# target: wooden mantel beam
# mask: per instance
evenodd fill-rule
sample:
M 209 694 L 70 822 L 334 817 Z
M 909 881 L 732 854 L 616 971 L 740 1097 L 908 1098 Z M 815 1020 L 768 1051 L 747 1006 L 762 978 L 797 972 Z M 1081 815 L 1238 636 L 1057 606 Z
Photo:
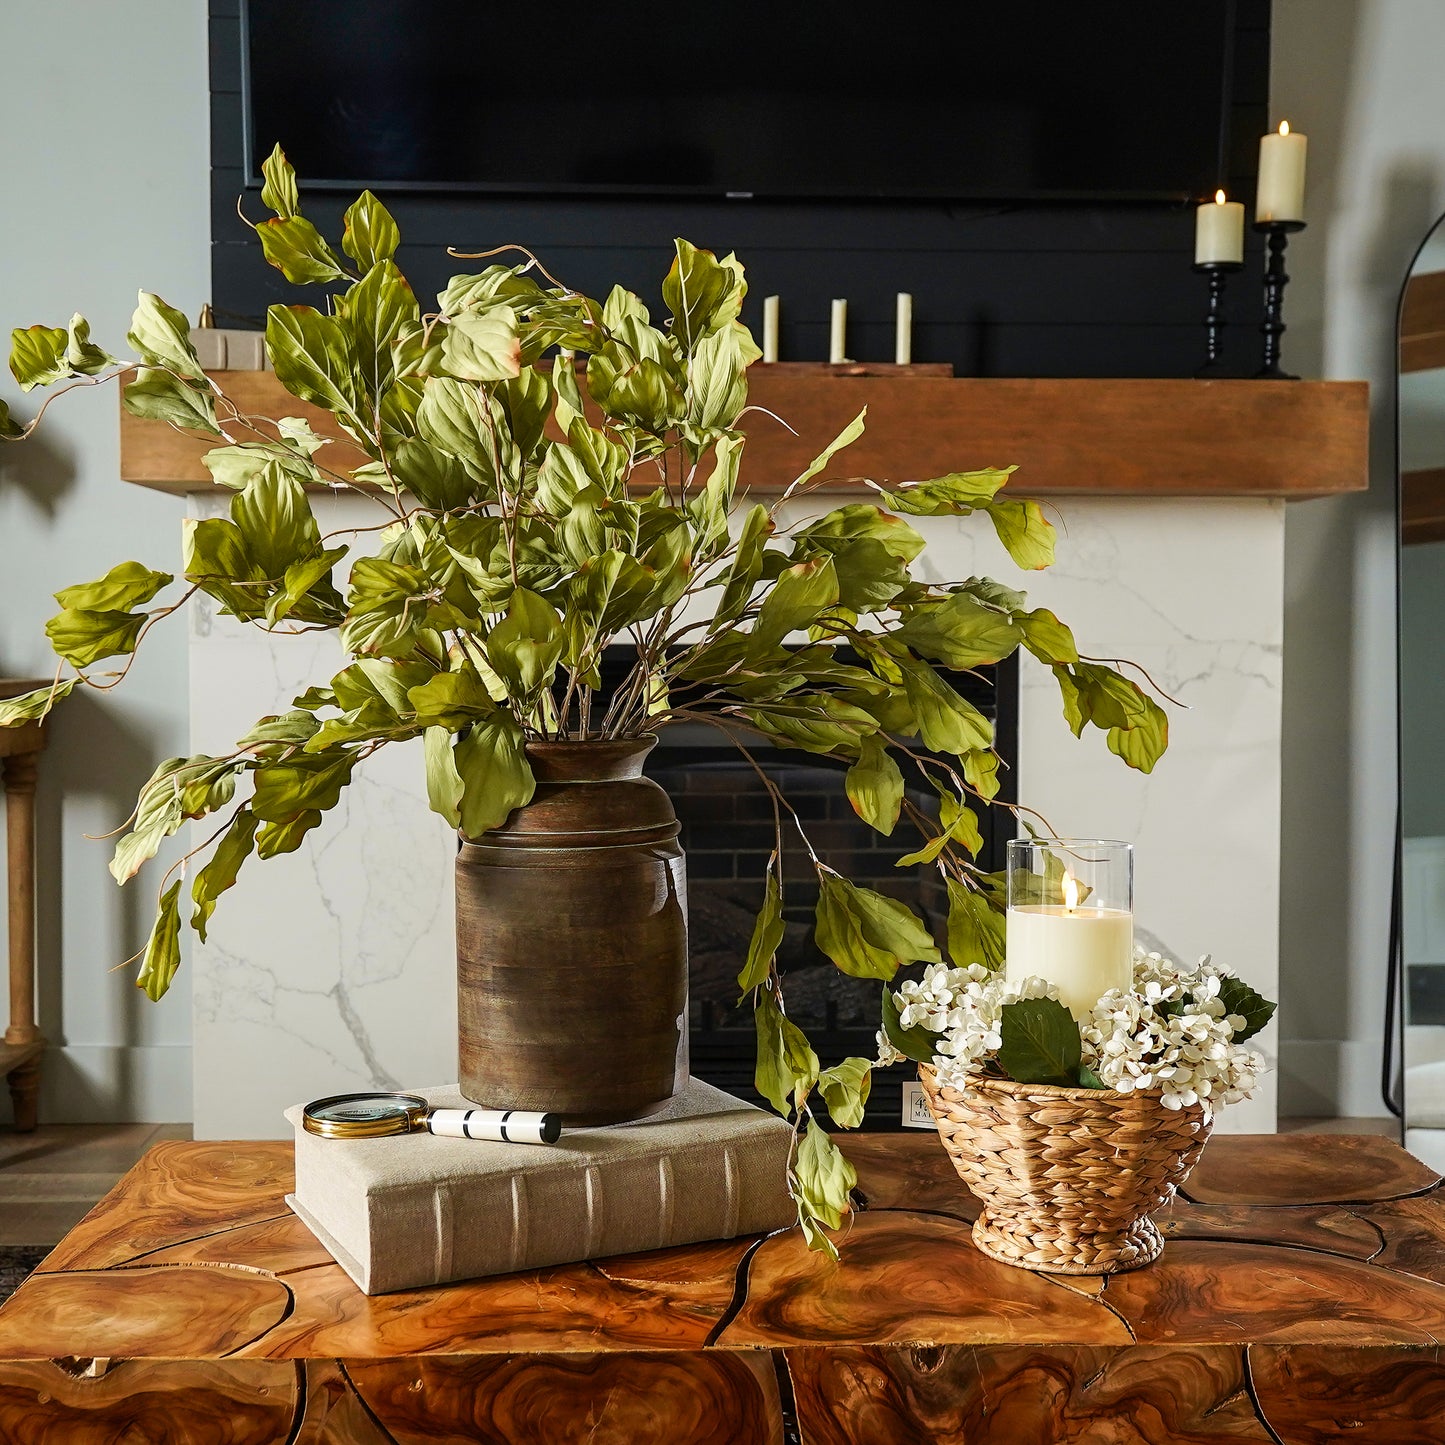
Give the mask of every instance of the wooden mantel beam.
M 835 488 L 846 489 L 864 477 L 882 481 L 918 480 L 963 468 L 1018 465 L 1017 492 L 1041 496 L 1225 497 L 1306 498 L 1363 490 L 1367 485 L 1368 388 L 1364 382 L 1136 379 L 973 379 L 924 374 L 854 374 L 826 368 L 758 365 L 749 373 L 753 410 L 743 419 L 749 442 L 743 465 L 743 483 L 759 493 L 780 491 L 864 405 L 869 409 L 866 434 L 834 462 Z M 178 494 L 212 486 L 200 459 L 211 444 L 121 413 L 121 476 L 128 481 Z M 272 416 L 303 415 L 323 434 L 338 435 L 332 417 L 285 394 L 272 372 L 217 372 L 222 388 L 248 413 Z M 329 451 L 328 464 L 345 470 L 365 460 L 355 448 L 343 442 Z

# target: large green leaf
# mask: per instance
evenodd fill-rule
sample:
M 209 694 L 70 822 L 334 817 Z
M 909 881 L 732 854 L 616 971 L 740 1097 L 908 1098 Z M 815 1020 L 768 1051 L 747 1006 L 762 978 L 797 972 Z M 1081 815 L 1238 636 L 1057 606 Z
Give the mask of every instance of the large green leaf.
M 1023 643 L 1027 650 L 1046 665 L 1065 664 L 1078 664 L 1079 657 L 1071 629 L 1047 608 L 1039 608 L 1027 613 L 1016 614 L 1015 621 L 1021 630 Z
M 459 827 L 461 822 L 460 807 L 464 786 L 453 755 L 453 735 L 450 729 L 442 726 L 429 726 L 424 733 L 424 763 L 429 806 L 453 828 Z
M 235 523 L 225 518 L 208 518 L 203 520 L 187 519 L 183 524 L 183 560 L 184 576 L 222 604 L 233 615 L 242 619 L 251 619 L 263 615 L 267 590 L 257 585 L 262 579 L 262 569 L 249 555 L 240 531 Z
M 129 343 L 150 367 L 163 368 L 200 383 L 204 383 L 205 376 L 189 338 L 190 326 L 186 317 L 158 296 L 141 290 L 127 337 Z
M 923 740 L 929 748 L 961 756 L 971 751 L 990 747 L 993 737 L 991 725 L 981 712 L 964 698 L 931 667 L 921 661 L 903 664 L 905 693 Z
M 951 963 L 956 967 L 980 964 L 991 969 L 999 969 L 1005 960 L 1006 926 L 1005 914 L 993 907 L 982 893 L 955 879 L 948 879 L 946 883 L 949 906 L 948 933 L 948 949 Z
M 718 333 L 737 318 L 746 289 L 741 266 L 730 256 L 719 262 L 714 253 L 696 247 L 681 237 L 675 240 L 675 258 L 662 287 L 663 300 L 673 315 L 673 333 L 686 352 L 692 353 L 704 339 Z
M 475 497 L 475 484 L 460 460 L 418 435 L 403 441 L 391 457 L 392 470 L 400 484 L 424 506 L 439 512 L 468 506 Z
M 202 941 L 206 941 L 208 924 L 221 894 L 234 885 L 240 868 L 253 851 L 256 832 L 259 821 L 249 809 L 243 807 L 238 811 L 217 845 L 210 860 L 196 873 L 192 886 L 192 899 L 195 906 L 190 924 Z
M 461 832 L 474 840 L 505 821 L 511 812 L 531 801 L 536 784 L 526 757 L 522 732 L 510 714 L 500 712 L 474 725 L 454 746 L 454 760 L 464 789 L 460 804 Z
M 1109 730 L 1107 737 L 1108 747 L 1131 767 L 1148 775 L 1168 747 L 1168 718 L 1162 708 L 1152 699 L 1141 693 L 1144 705 L 1144 716 L 1129 729 L 1115 728 Z
M 152 1001 L 158 1001 L 167 991 L 180 964 L 179 929 L 179 890 L 182 882 L 178 879 L 161 896 L 158 912 L 143 956 L 136 982 Z
M 68 330 L 66 360 L 71 371 L 80 375 L 94 376 L 117 363 L 115 358 L 90 340 L 90 326 L 85 317 L 76 312 L 72 317 Z
M 70 369 L 66 356 L 67 330 L 37 324 L 26 328 L 17 328 L 12 331 L 12 342 L 9 363 L 11 372 L 24 391 L 29 391 L 38 386 L 47 386 L 69 375 Z
M 835 551 L 833 544 L 865 540 L 879 541 L 887 552 L 905 562 L 912 562 L 924 549 L 924 539 L 914 528 L 900 518 L 871 503 L 850 503 L 833 510 L 794 534 L 795 545 L 824 545 L 830 551 Z
M 311 307 L 272 305 L 267 312 L 266 346 L 279 382 L 293 395 L 323 408 L 356 425 L 361 425 L 360 404 L 355 358 L 347 331 L 336 317 L 327 316 Z
M 118 883 L 126 883 L 146 861 L 155 856 L 163 840 L 177 831 L 187 819 L 202 816 L 213 805 L 224 806 L 234 787 L 234 775 L 248 766 L 244 760 L 212 757 L 204 754 L 166 759 L 159 764 L 139 794 L 136 811 L 129 830 L 118 839 L 109 869 Z
M 215 413 L 214 395 L 207 386 L 190 384 L 165 370 L 147 367 L 139 369 L 132 378 L 122 385 L 122 404 L 127 412 L 146 419 L 157 420 L 185 430 L 199 430 L 214 436 L 221 436 Z
M 160 590 L 173 581 L 172 575 L 148 569 L 138 562 L 128 561 L 117 565 L 98 581 L 67 587 L 54 594 L 56 600 L 63 608 L 93 610 L 129 610 L 142 603 L 150 601 Z
M 1276 1010 L 1276 1004 L 1268 1000 L 1235 976 L 1226 974 L 1220 976 L 1219 998 L 1226 1008 L 1227 1014 L 1242 1017 L 1245 1021 L 1245 1027 L 1233 1035 L 1233 1042 L 1241 1043 L 1255 1036 L 1268 1024 Z
M 851 766 L 845 778 L 846 791 L 854 811 L 880 833 L 890 836 L 898 821 L 904 793 L 904 779 L 898 766 L 887 746 L 875 736 L 866 736 L 861 741 L 858 761 Z
M 802 1102 L 818 1078 L 819 1060 L 801 1030 L 784 1015 L 772 993 L 765 989 L 757 994 L 755 1013 L 757 1048 L 755 1082 L 758 1092 L 772 1103 L 777 1112 L 785 1117 Z
M 800 1224 L 810 1248 L 824 1252 L 837 1259 L 837 1249 L 822 1229 L 839 1229 L 850 1208 L 849 1194 L 857 1183 L 857 1173 L 822 1127 L 813 1120 L 800 1142 L 794 1166 Z
M 816 944 L 842 971 L 856 977 L 891 979 L 900 966 L 916 962 L 941 962 L 941 956 L 925 925 L 906 905 L 870 889 L 858 887 L 835 873 L 825 872 L 820 875 L 820 891 L 816 911 Z
M 462 380 L 477 383 L 502 381 L 517 376 L 521 368 L 520 345 L 515 311 L 506 306 L 494 306 L 484 310 L 467 310 L 453 317 L 445 327 L 442 344 L 442 362 L 448 374 Z
M 1056 999 L 1036 998 L 1005 1004 L 1000 1011 L 998 1063 L 1015 1082 L 1070 1086 L 1077 1086 L 1081 1057 L 1081 1039 L 1078 1025 L 1067 1007 Z
M 766 880 L 764 903 L 757 917 L 751 936 L 745 963 L 737 978 L 742 997 L 765 983 L 770 973 L 776 952 L 784 937 L 785 928 L 782 912 L 781 890 L 776 869 L 770 865 Z
M 512 688 L 515 696 L 529 697 L 552 679 L 565 641 L 561 618 L 550 602 L 525 588 L 518 588 L 509 602 L 505 618 L 493 627 L 487 639 L 487 656 L 493 668 Z
M 262 202 L 280 216 L 289 217 L 296 213 L 299 203 L 299 196 L 296 175 L 279 142 L 262 164 L 263 184 L 261 196 Z
M 47 715 L 55 703 L 69 695 L 78 684 L 78 679 L 68 678 L 26 693 L 0 700 L 0 727 L 16 726 L 26 722 L 42 719 Z
M 298 215 L 270 218 L 257 225 L 256 232 L 267 261 L 283 273 L 288 281 L 296 285 L 330 282 L 345 279 L 347 274 L 325 240 L 310 221 Z
M 818 1085 L 833 1120 L 843 1128 L 857 1128 L 863 1123 L 866 1103 L 871 1089 L 872 1065 L 871 1060 L 860 1057 L 851 1057 L 819 1073 Z
M 990 468 L 948 474 L 942 477 L 905 485 L 886 494 L 890 504 L 897 510 L 916 515 L 965 515 L 991 503 L 1016 467 L 1000 469 Z
M 392 260 L 400 243 L 399 229 L 391 214 L 370 190 L 364 190 L 359 198 L 345 211 L 342 250 L 365 270 L 385 261 Z
M 1011 617 L 981 603 L 967 592 L 958 591 L 937 605 L 915 610 L 893 633 L 922 655 L 952 668 L 963 670 L 999 661 L 1011 654 L 1019 644 L 1021 633 Z
M 372 267 L 363 279 L 337 300 L 338 316 L 349 337 L 357 375 L 368 398 L 376 405 L 391 385 L 396 375 L 394 344 L 403 333 L 419 321 L 419 308 L 410 286 L 391 260 L 383 260 Z
M 357 759 L 355 752 L 338 751 L 328 754 L 295 755 L 281 761 L 259 764 L 255 770 L 255 790 L 251 806 L 257 817 L 266 822 L 281 822 L 304 810 L 327 811 L 338 803 L 342 789 L 350 782 Z
M 728 328 L 711 333 L 696 343 L 688 368 L 689 419 L 693 425 L 706 431 L 729 430 L 734 426 L 747 401 L 746 363 L 737 331 Z
M 83 667 L 107 657 L 133 653 L 140 632 L 147 619 L 147 614 L 113 610 L 87 610 L 67 608 L 46 621 L 45 631 L 56 654 L 78 667 Z
M 1039 503 L 1031 500 L 994 501 L 988 509 L 998 535 L 1016 564 L 1025 570 L 1038 570 L 1049 566 L 1054 562 L 1056 530 L 1045 517 Z
M 810 627 L 820 615 L 836 604 L 838 599 L 837 577 L 831 557 L 821 557 L 789 567 L 782 573 L 766 596 L 752 629 L 750 650 L 756 655 L 769 653 L 780 645 L 790 633 Z
M 323 814 L 320 809 L 308 808 L 281 819 L 263 824 L 256 834 L 256 855 L 263 860 L 296 851 L 304 840 L 305 836 L 321 823 Z
M 265 578 L 280 582 L 292 564 L 310 556 L 320 547 L 320 532 L 304 490 L 295 477 L 275 463 L 269 463 L 233 498 L 230 509 L 232 519 L 238 527 L 247 556 L 257 564 Z

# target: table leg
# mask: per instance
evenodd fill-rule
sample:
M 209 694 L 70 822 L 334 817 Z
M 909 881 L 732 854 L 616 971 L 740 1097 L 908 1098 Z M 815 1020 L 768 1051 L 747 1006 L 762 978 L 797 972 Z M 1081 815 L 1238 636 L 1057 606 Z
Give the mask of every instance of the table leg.
M 16 754 L 3 760 L 3 779 L 6 802 L 9 975 L 9 1023 L 4 1036 L 5 1043 L 22 1045 L 44 1042 L 35 1018 L 35 798 L 38 761 L 35 754 Z M 40 1061 L 37 1054 L 13 1071 L 9 1077 L 17 1130 L 26 1131 L 36 1128 Z

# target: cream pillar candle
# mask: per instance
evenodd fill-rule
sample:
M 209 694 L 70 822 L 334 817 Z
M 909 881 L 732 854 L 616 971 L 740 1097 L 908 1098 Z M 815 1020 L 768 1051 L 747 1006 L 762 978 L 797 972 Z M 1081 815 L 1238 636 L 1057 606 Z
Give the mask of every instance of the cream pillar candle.
M 832 302 L 830 336 L 829 361 L 833 364 L 842 364 L 846 359 L 845 341 L 846 335 L 847 299 L 834 299 Z
M 910 293 L 897 293 L 895 356 L 895 363 L 899 365 L 907 365 L 911 363 L 912 355 L 912 321 L 913 299 Z
M 774 295 L 764 298 L 763 311 L 762 361 L 766 363 L 774 363 L 778 361 L 779 325 L 779 296 Z
M 1255 222 L 1303 221 L 1307 142 L 1307 135 L 1291 132 L 1287 121 L 1282 121 L 1277 132 L 1265 135 L 1261 140 L 1255 214 Z
M 1087 1017 L 1100 996 L 1114 988 L 1128 988 L 1132 979 L 1133 915 L 1125 910 L 1054 905 L 1025 905 L 1009 909 L 1006 922 L 1006 979 L 1014 983 L 1035 975 L 1057 985 L 1060 999 L 1079 1021 Z
M 1195 264 L 1242 263 L 1244 246 L 1244 207 L 1242 203 L 1227 201 L 1224 190 L 1217 190 L 1214 201 L 1200 205 L 1196 212 Z

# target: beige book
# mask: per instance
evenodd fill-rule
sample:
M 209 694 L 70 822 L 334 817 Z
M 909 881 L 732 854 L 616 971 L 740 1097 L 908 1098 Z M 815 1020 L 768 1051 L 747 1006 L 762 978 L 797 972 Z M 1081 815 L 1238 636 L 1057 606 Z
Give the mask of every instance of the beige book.
M 785 1186 L 792 1131 L 785 1121 L 694 1079 L 657 1116 L 620 1125 L 569 1131 L 553 1146 L 449 1139 L 423 1133 L 380 1139 L 342 1140 L 314 1136 L 301 1129 L 301 1105 L 286 1111 L 296 1133 L 296 1191 L 287 1201 L 364 1292 L 374 1294 L 700 1241 L 766 1232 L 792 1224 L 796 1213 Z M 455 1085 L 416 1090 L 434 1107 L 467 1107 Z

